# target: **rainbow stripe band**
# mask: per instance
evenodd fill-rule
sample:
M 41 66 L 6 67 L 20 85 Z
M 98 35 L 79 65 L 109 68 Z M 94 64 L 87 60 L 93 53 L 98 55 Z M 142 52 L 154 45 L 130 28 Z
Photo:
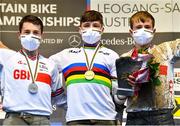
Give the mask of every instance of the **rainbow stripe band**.
M 86 66 L 86 63 L 75 63 L 73 64 L 72 64 L 63 69 L 63 74 L 65 79 L 66 85 L 67 86 L 71 85 L 72 84 L 84 83 L 97 84 L 101 84 L 110 88 L 112 87 L 111 82 L 110 75 L 110 71 L 104 66 L 100 64 L 96 64 L 96 63 L 94 64 L 92 70 L 94 71 L 95 75 L 94 79 L 92 80 L 86 80 L 84 75 L 87 70 L 88 70 Z
M 111 81 L 110 79 L 102 76 L 96 75 L 95 76 L 93 80 L 86 80 L 84 75 L 73 75 L 69 77 L 68 77 L 66 81 L 66 86 L 68 86 L 72 84 L 84 83 L 93 84 L 99 84 L 109 87 L 111 89 L 112 88 Z

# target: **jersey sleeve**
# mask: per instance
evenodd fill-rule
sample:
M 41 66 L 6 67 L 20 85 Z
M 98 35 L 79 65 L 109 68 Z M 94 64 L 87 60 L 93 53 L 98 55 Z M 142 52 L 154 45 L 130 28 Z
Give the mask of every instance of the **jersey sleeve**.
M 51 94 L 52 98 L 52 103 L 53 105 L 64 106 L 66 105 L 66 96 L 64 91 L 62 79 L 62 75 L 60 73 L 59 75 L 58 69 L 56 64 L 55 67 L 53 71 L 52 78 L 52 88 L 51 86 L 52 90 L 52 96 Z
M 180 57 L 180 39 L 176 39 L 176 40 L 165 42 L 157 46 L 159 46 L 160 47 L 164 54 L 166 54 L 168 58 L 169 57 L 171 59 L 174 57 Z
M 116 52 L 113 52 L 110 59 L 111 61 L 111 68 L 110 73 L 112 77 L 112 78 L 116 78 L 117 76 L 116 68 L 115 63 L 117 58 L 118 60 L 119 56 Z
M 63 71 L 62 70 L 61 63 L 62 63 L 61 58 L 62 60 L 61 56 L 62 58 L 62 52 L 58 52 L 60 53 L 57 53 L 49 57 L 49 59 L 53 60 L 56 64 L 58 68 L 59 72 Z
M 180 57 L 180 39 L 178 39 L 174 41 L 174 44 L 172 44 L 172 50 L 174 50 L 174 53 L 173 51 L 174 56 L 179 57 Z
M 11 55 L 17 52 L 14 51 L 9 49 L 1 48 L 0 49 L 0 64 L 3 65 L 5 61 L 6 62 L 10 56 L 13 56 Z
M 3 92 L 2 92 L 4 88 L 4 83 L 1 82 L 2 72 L 3 66 L 7 64 L 6 63 L 11 56 L 16 53 L 18 53 L 14 51 L 6 48 L 0 48 L 0 94 L 3 95 Z

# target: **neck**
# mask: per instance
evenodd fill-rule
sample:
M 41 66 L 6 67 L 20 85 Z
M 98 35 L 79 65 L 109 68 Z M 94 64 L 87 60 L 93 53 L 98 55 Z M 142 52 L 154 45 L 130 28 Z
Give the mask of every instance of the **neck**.
M 84 43 L 84 47 L 96 47 L 99 43 L 92 44 Z
M 33 51 L 29 51 L 25 49 L 21 49 L 27 54 L 28 57 L 32 57 L 37 56 L 38 52 L 37 50 Z
M 141 46 L 137 44 L 135 44 L 135 48 L 138 49 L 142 49 L 149 48 L 153 46 L 152 44 L 149 44 Z

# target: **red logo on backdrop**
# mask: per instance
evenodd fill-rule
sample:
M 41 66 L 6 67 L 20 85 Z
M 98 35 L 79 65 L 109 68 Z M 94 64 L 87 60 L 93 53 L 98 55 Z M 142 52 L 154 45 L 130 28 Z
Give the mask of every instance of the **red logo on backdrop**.
M 171 80 L 170 79 L 169 84 L 170 93 L 173 94 L 173 81 Z

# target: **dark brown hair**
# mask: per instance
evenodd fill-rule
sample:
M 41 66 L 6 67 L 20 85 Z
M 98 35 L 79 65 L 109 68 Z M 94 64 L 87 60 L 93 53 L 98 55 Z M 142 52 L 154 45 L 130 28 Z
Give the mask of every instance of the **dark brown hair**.
M 42 19 L 40 19 L 37 17 L 33 15 L 27 15 L 23 17 L 19 23 L 19 32 L 21 33 L 22 28 L 24 23 L 27 22 L 29 22 L 35 25 L 40 25 L 41 31 L 42 34 L 43 32 L 43 24 L 41 20 Z
M 97 11 L 93 10 L 88 10 L 90 11 L 85 11 L 81 17 L 80 22 L 80 26 L 83 22 L 94 21 L 99 21 L 103 26 L 103 17 L 101 13 Z

